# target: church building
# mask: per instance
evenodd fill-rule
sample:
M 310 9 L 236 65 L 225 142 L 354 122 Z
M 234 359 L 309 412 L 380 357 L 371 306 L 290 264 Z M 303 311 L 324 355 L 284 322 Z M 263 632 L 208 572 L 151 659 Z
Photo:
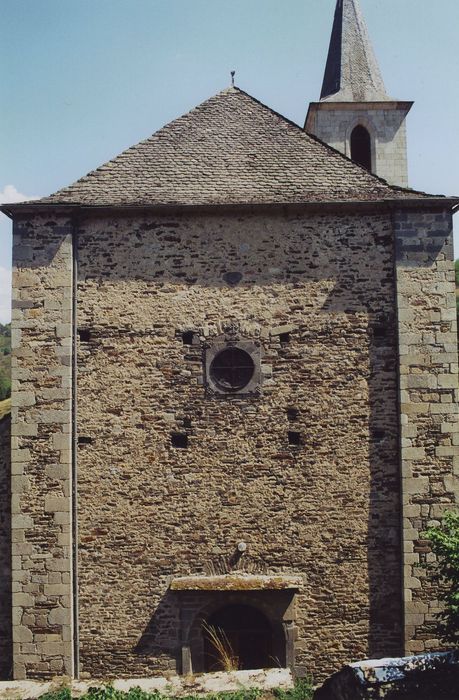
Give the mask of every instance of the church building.
M 459 200 L 407 189 L 406 117 L 412 103 L 388 97 L 357 0 L 338 0 L 320 100 L 310 104 L 303 129 L 237 87 L 229 87 L 71 185 L 39 200 L 0 207 L 13 221 L 13 278 L 11 454 L 5 448 L 0 466 L 0 500 L 9 520 L 0 522 L 0 592 L 9 604 L 0 606 L 0 671 L 17 679 L 66 676 L 100 678 L 199 673 L 222 668 L 209 637 L 209 628 L 225 631 L 240 668 L 290 667 L 299 675 L 312 672 L 318 681 L 348 661 L 439 650 L 437 588 L 422 565 L 430 553 L 422 532 L 458 502 L 457 335 L 451 216 Z M 0 438 L 5 445 L 7 424 L 0 422 Z

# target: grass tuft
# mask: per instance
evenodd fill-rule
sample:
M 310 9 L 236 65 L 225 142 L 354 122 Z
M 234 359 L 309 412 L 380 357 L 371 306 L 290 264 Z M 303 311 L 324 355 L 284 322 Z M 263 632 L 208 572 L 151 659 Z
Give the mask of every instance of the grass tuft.
M 223 671 L 229 672 L 238 670 L 239 666 L 239 658 L 235 653 L 227 636 L 223 629 L 210 625 L 204 621 L 202 627 L 207 638 L 215 651 L 215 656 L 217 663 Z

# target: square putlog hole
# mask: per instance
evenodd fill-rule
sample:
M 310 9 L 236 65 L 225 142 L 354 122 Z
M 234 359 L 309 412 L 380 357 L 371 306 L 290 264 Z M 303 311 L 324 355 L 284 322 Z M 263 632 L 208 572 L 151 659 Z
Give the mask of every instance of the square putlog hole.
M 78 330 L 78 334 L 80 342 L 90 342 L 91 338 L 91 334 L 89 329 L 81 328 L 79 329 Z
M 92 438 L 88 436 L 78 436 L 78 445 L 87 445 L 92 444 Z
M 182 333 L 182 341 L 184 345 L 193 345 L 194 338 L 194 334 L 195 335 L 193 331 L 187 331 Z
M 301 443 L 301 437 L 299 432 L 293 431 L 288 431 L 288 441 L 290 445 L 299 446 Z
M 183 449 L 188 447 L 188 435 L 185 433 L 172 433 L 171 436 L 171 445 L 176 448 L 181 448 Z
M 294 421 L 298 419 L 299 414 L 299 410 L 295 408 L 291 407 L 287 409 L 287 417 L 289 421 Z

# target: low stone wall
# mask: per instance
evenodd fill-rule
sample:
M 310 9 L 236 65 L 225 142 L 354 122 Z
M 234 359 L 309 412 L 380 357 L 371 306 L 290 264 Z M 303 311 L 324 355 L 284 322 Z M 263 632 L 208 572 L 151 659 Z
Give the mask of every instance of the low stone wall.
M 237 692 L 244 689 L 255 688 L 263 690 L 270 690 L 276 688 L 287 690 L 293 688 L 293 678 L 289 669 L 276 668 L 276 669 L 210 673 L 194 676 L 181 676 L 115 680 L 111 683 L 116 690 L 126 691 L 137 686 L 146 692 L 158 692 L 168 697 L 186 697 L 192 695 L 203 695 L 224 692 Z M 50 691 L 59 689 L 63 684 L 63 678 L 48 682 L 32 681 L 22 681 L 0 682 L 0 700 L 16 700 L 20 698 L 30 700 L 37 698 Z M 67 686 L 71 688 L 73 697 L 78 697 L 85 694 L 91 687 L 103 687 L 107 683 L 99 682 L 69 681 Z
M 459 696 L 459 651 L 427 654 L 409 657 L 364 661 L 348 665 L 329 679 L 315 693 L 314 700 L 378 700 L 383 698 L 387 700 L 458 700 Z

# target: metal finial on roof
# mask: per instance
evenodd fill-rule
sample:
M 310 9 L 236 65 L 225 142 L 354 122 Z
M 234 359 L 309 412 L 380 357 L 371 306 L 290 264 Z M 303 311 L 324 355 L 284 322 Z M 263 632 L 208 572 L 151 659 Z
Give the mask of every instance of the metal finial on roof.
M 235 73 L 235 72 L 233 69 L 231 72 L 231 84 L 233 88 L 235 83 L 234 79 Z

